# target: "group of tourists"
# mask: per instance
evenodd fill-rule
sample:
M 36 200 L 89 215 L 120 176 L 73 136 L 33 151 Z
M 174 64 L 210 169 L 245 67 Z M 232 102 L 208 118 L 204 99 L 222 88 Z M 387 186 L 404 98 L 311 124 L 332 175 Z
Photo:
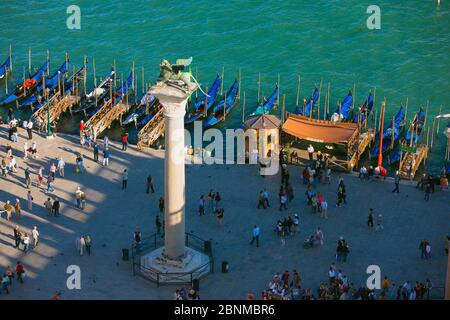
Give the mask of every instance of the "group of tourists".
M 9 294 L 12 289 L 13 285 L 13 279 L 15 279 L 16 278 L 18 283 L 22 284 L 24 283 L 23 279 L 25 275 L 25 269 L 23 264 L 19 261 L 18 260 L 14 269 L 12 266 L 7 266 L 7 267 L 3 275 L 4 276 L 0 276 L 0 294 L 4 293 Z

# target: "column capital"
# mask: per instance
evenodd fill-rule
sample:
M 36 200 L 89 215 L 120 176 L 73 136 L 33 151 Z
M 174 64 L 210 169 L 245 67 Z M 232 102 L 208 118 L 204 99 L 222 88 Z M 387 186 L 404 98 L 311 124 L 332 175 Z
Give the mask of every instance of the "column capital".
M 152 86 L 149 93 L 159 100 L 164 109 L 164 116 L 168 118 L 175 118 L 184 117 L 185 113 L 186 105 L 188 99 L 191 95 L 197 88 L 197 84 L 193 84 L 188 88 L 182 88 L 175 85 L 168 84 L 165 82 L 159 82 Z

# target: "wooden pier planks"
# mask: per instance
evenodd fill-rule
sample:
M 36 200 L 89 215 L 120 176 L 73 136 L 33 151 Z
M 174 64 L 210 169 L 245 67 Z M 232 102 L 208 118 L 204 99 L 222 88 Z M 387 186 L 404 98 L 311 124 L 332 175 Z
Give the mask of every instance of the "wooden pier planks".
M 61 98 L 58 91 L 50 100 L 35 112 L 34 111 L 33 117 L 36 119 L 40 118 L 43 122 L 43 126 L 47 128 L 48 114 L 48 108 L 50 108 L 50 123 L 59 120 L 60 115 L 79 102 L 79 97 L 72 95 L 67 95 Z
M 86 123 L 86 127 L 91 129 L 94 136 L 94 140 L 96 140 L 97 136 L 110 127 L 112 123 L 129 110 L 129 105 L 120 102 L 112 106 L 112 100 L 110 100 L 104 104 L 98 112 L 89 119 Z
M 164 134 L 164 119 L 163 108 L 159 103 L 156 107 L 158 110 L 153 118 L 139 131 L 137 139 L 137 148 L 141 151 L 145 146 L 149 147 L 156 142 L 159 137 Z
M 405 179 L 412 179 L 415 175 L 422 162 L 425 160 L 428 154 L 428 145 L 422 145 L 417 148 L 415 153 L 406 153 L 400 161 L 399 170 L 400 176 Z

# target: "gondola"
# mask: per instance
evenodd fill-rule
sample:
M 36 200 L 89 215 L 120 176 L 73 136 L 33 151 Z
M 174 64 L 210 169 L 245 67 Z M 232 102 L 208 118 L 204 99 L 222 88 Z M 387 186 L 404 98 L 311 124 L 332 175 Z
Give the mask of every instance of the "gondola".
M 310 117 L 312 108 L 318 101 L 319 95 L 319 91 L 316 86 L 315 88 L 312 97 L 308 99 L 308 100 L 305 105 L 305 112 L 304 116 L 306 117 Z M 297 107 L 295 111 L 295 114 L 299 115 L 303 115 L 303 106 L 301 107 Z
M 63 81 L 66 73 L 69 69 L 69 62 L 67 59 L 60 67 L 51 77 L 45 80 L 45 89 L 49 92 L 53 92 L 57 88 L 59 79 Z M 27 106 L 31 107 L 35 104 L 39 102 L 40 99 L 43 94 L 44 88 L 42 82 L 37 86 L 35 91 L 33 95 L 29 97 L 19 104 L 19 108 L 23 108 Z
M 187 113 L 184 119 L 184 123 L 187 124 L 191 123 L 203 117 L 205 117 L 208 111 L 213 105 L 218 95 L 219 90 L 221 83 L 221 79 L 219 75 L 217 75 L 214 81 L 208 91 L 208 98 L 206 95 L 202 95 L 199 99 L 197 99 L 192 107 L 192 111 Z M 204 105 L 206 101 L 206 106 Z
M 414 147 L 417 143 L 419 139 L 420 135 L 422 131 L 425 119 L 425 114 L 422 108 L 421 107 L 419 111 L 415 116 L 413 122 L 406 133 L 405 137 L 405 141 L 406 145 Z M 389 157 L 389 163 L 392 164 L 396 163 L 396 162 L 400 161 L 401 157 L 401 151 L 398 149 L 393 152 Z M 411 137 L 411 135 L 411 131 L 413 131 L 413 133 Z
M 93 107 L 97 104 L 102 103 L 105 98 L 109 93 L 109 89 L 110 85 L 114 80 L 115 73 L 113 69 L 109 76 L 104 79 L 98 86 L 89 93 L 82 97 L 80 103 L 75 107 L 72 110 L 73 113 L 77 113 L 81 112 L 86 111 Z
M 369 95 L 364 103 L 361 107 L 360 112 L 360 118 L 359 120 L 362 124 L 366 119 L 366 115 L 369 116 L 372 110 L 374 104 L 374 100 L 371 92 Z M 354 123 L 358 123 L 358 113 L 357 113 L 353 115 L 353 121 Z
M 331 117 L 331 121 L 335 122 L 344 121 L 348 118 L 353 101 L 353 98 L 351 90 L 350 90 L 348 94 L 337 108 L 336 110 Z
M 120 101 L 127 93 L 129 89 L 132 84 L 133 78 L 133 74 L 132 71 L 124 83 L 119 88 L 116 92 L 113 93 L 113 97 L 114 101 L 113 105 L 114 105 Z M 91 117 L 97 113 L 103 106 L 106 103 L 110 100 L 110 96 L 107 94 L 104 100 L 104 103 L 100 105 L 88 113 L 88 116 Z
M 147 104 L 149 106 L 149 110 L 153 106 L 156 101 L 155 97 L 147 93 L 147 94 L 143 96 L 139 104 L 135 106 L 133 111 L 128 115 L 122 123 L 123 125 L 127 125 L 131 123 L 136 123 L 136 126 L 138 123 L 138 119 L 145 115 L 144 119 L 142 119 L 139 123 L 141 126 L 141 123 L 145 125 L 151 118 L 147 117 L 149 114 L 146 115 Z
M 0 66 L 0 79 L 1 79 L 5 77 L 8 71 L 10 71 L 11 67 L 11 57 L 8 57 L 5 62 L 1 65 Z
M 267 100 L 262 104 L 264 105 L 258 105 L 256 109 L 250 116 L 270 113 L 275 104 L 275 103 L 278 99 L 278 85 L 276 85 L 274 90 Z
M 402 106 L 400 108 L 395 117 L 394 118 L 394 128 L 392 128 L 392 121 L 389 121 L 389 123 L 388 127 L 384 130 L 383 135 L 382 153 L 386 152 L 391 144 L 392 142 L 392 130 L 394 130 L 394 141 L 398 139 L 401 133 L 401 130 L 404 124 L 404 122 L 403 124 L 405 112 Z M 374 149 L 372 150 L 371 157 L 373 158 L 377 157 L 377 156 L 379 152 L 379 144 L 376 144 Z M 379 132 L 377 135 L 379 140 Z
M 11 105 L 17 101 L 19 102 L 25 99 L 33 93 L 35 88 L 41 83 L 43 75 L 47 72 L 48 64 L 47 60 L 30 78 L 26 79 L 23 83 L 16 87 L 14 93 L 10 95 L 1 101 L 0 102 L 0 107 Z
M 61 90 L 64 92 L 64 96 L 65 96 L 75 90 L 78 86 L 78 81 L 82 76 L 84 73 L 85 66 L 84 66 L 80 68 L 70 77 L 70 78 L 65 81 L 64 80 L 63 86 L 64 90 Z M 47 102 L 53 100 L 57 93 L 56 86 L 55 89 L 51 95 L 46 100 L 42 100 L 36 104 L 32 107 L 32 110 L 35 111 L 46 105 Z
M 205 128 L 211 127 L 215 125 L 221 121 L 231 110 L 235 104 L 238 94 L 239 86 L 239 82 L 236 80 L 230 88 L 226 95 L 226 103 L 225 99 L 221 99 L 216 106 L 214 106 L 212 114 L 205 122 L 204 125 Z

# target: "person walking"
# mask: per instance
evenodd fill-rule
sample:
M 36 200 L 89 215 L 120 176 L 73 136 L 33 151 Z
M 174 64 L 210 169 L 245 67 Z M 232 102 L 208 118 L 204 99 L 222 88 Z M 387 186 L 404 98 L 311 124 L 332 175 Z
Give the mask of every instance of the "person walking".
M 259 242 L 260 232 L 260 228 L 256 225 L 254 225 L 252 232 L 252 239 L 250 243 L 250 245 L 254 245 L 253 244 L 256 240 L 256 247 L 259 248 Z
M 31 184 L 32 182 L 31 177 L 31 173 L 29 168 L 27 167 L 24 172 L 26 185 L 26 188 L 29 189 L 31 188 Z
M 26 253 L 29 247 L 30 241 L 30 239 L 27 233 L 25 233 L 22 239 L 23 249 L 24 252 Z
M 91 255 L 91 251 L 92 241 L 90 236 L 88 235 L 84 237 L 84 239 L 86 251 L 89 256 Z
M 23 158 L 26 159 L 27 159 L 28 155 L 28 143 L 26 142 L 24 142 L 23 150 L 24 154 Z
M 18 248 L 20 246 L 22 238 L 22 235 L 18 226 L 16 225 L 14 229 L 14 236 L 15 244 L 15 248 Z
M 59 215 L 60 203 L 58 199 L 59 198 L 55 198 L 54 202 L 53 200 L 52 209 L 53 213 L 55 217 L 58 217 Z
M 308 157 L 309 155 L 309 160 L 311 161 L 313 160 L 314 148 L 310 143 L 308 147 L 307 146 Z
M 423 240 L 420 242 L 419 249 L 421 252 L 421 259 L 426 259 L 426 249 L 427 241 L 425 240 Z
M 161 227 L 162 225 L 158 214 L 155 219 L 155 224 L 157 232 L 157 235 L 160 235 L 161 231 Z
M 260 191 L 258 199 L 258 202 L 257 209 L 260 209 L 261 205 L 264 209 L 266 209 L 265 200 L 263 194 L 263 193 L 264 192 Z
M 125 190 L 127 187 L 128 178 L 128 174 L 127 169 L 124 169 L 123 173 L 122 174 L 122 190 Z
M 82 236 L 78 238 L 77 238 L 76 242 L 76 246 L 78 253 L 79 251 L 80 256 L 82 256 L 84 252 L 85 246 L 85 241 L 83 236 Z
M 270 207 L 269 200 L 269 192 L 264 188 L 263 192 L 263 196 L 265 203 L 267 207 Z
M 51 176 L 52 176 L 53 180 L 57 179 L 56 178 L 56 172 L 57 168 L 55 164 L 53 163 L 51 163 L 49 171 Z
M 57 165 L 57 169 L 59 173 L 59 175 L 60 177 L 64 177 L 64 173 L 65 163 L 62 157 L 60 157 L 60 158 Z
M 46 198 L 48 199 L 44 202 L 44 206 L 47 210 L 48 216 L 50 216 L 51 215 L 53 210 L 53 206 L 52 202 L 50 198 Z
M 377 224 L 376 231 L 383 230 L 384 230 L 383 223 L 382 225 L 383 221 L 383 217 L 381 213 L 379 213 L 377 217 Z
M 25 269 L 23 265 L 22 265 L 20 261 L 18 261 L 16 265 L 16 269 L 17 281 L 18 281 L 22 284 L 24 283 L 23 280 L 23 274 L 25 273 Z
M 149 194 L 151 189 L 152 194 L 153 193 L 155 192 L 154 190 L 153 183 L 152 179 L 153 180 L 151 175 L 148 175 L 146 185 L 147 189 L 146 187 L 146 193 Z
M 369 217 L 368 215 L 368 220 L 367 224 L 369 228 L 373 228 L 374 226 L 374 213 L 372 208 L 370 208 Z
M 122 151 L 127 151 L 128 141 L 128 135 L 129 137 L 128 133 L 125 133 L 122 137 L 121 139 L 122 143 Z
M 27 194 L 27 199 L 28 209 L 31 213 L 32 210 L 33 202 L 34 199 L 31 193 L 31 191 L 28 191 Z
M 204 195 L 201 195 L 198 201 L 199 209 L 198 208 L 199 214 L 199 216 L 201 216 L 205 214 L 205 202 Z
M 99 153 L 100 149 L 100 145 L 95 142 L 94 143 L 93 152 L 94 160 L 97 164 L 98 162 Z
M 425 247 L 425 260 L 430 260 L 431 258 L 431 246 L 429 242 L 427 240 Z
M 298 214 L 294 214 L 293 224 L 294 230 L 293 234 L 298 233 L 300 232 L 300 228 L 299 223 L 300 223 L 299 219 L 299 215 Z
M 397 170 L 394 178 L 395 186 L 394 190 L 392 190 L 392 193 L 400 193 L 399 189 L 399 185 L 400 179 L 399 171 Z
M 78 186 L 76 191 L 75 193 L 77 205 L 77 208 L 80 209 L 81 207 L 81 198 L 83 191 L 82 193 L 81 188 L 82 187 Z
M 33 123 L 30 118 L 30 120 L 27 123 L 26 129 L 27 131 L 28 136 L 28 140 L 32 140 L 33 138 L 32 131 L 33 127 Z
M 53 193 L 54 191 L 55 193 L 55 190 L 53 186 L 54 179 L 51 173 L 50 173 L 47 178 L 47 192 Z
M 103 150 L 103 166 L 109 166 L 110 151 L 108 147 Z
M 32 229 L 32 234 L 34 248 L 35 246 L 36 248 L 39 242 L 39 232 L 36 225 L 35 227 L 34 225 L 33 231 Z
M 216 215 L 218 223 L 221 226 L 223 226 L 224 210 L 223 208 L 218 208 L 216 211 Z

